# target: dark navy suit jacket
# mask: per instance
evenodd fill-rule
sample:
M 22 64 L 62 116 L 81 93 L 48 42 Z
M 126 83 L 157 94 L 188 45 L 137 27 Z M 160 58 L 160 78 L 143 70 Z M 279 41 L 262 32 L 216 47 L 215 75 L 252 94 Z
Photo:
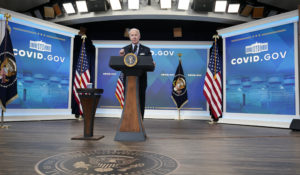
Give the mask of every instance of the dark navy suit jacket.
M 152 55 L 149 47 L 143 46 L 145 45 L 140 44 L 139 47 L 138 53 L 137 56 L 139 59 L 139 56 L 150 56 Z M 139 76 L 140 82 L 140 88 L 146 89 L 147 85 L 147 72 L 144 72 L 140 78 Z M 128 53 L 133 53 L 133 51 L 132 44 L 130 44 L 128 45 L 123 48 L 125 52 L 125 56 Z

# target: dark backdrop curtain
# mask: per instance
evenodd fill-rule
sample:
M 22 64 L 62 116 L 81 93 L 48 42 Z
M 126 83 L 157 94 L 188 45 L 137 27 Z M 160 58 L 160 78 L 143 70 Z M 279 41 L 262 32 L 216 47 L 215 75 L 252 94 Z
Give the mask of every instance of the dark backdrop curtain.
M 76 68 L 78 60 L 80 56 L 80 51 L 82 43 L 81 35 L 76 35 L 74 39 L 73 59 L 72 74 L 72 87 L 71 104 L 72 114 L 74 114 L 77 116 L 80 114 L 78 105 L 76 101 L 75 100 L 73 92 L 74 78 Z M 95 48 L 91 40 L 87 37 L 85 41 L 86 52 L 88 61 L 89 63 L 89 67 L 91 79 L 91 83 L 93 83 L 94 88 L 95 86 Z

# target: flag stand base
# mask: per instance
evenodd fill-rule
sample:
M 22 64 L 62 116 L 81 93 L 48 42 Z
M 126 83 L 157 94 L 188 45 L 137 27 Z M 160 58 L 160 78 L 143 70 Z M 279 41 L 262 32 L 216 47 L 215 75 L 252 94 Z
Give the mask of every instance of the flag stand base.
M 9 127 L 9 125 L 4 125 L 4 112 L 2 109 L 1 118 L 1 124 L 0 128 L 3 129 L 8 129 Z
M 180 113 L 180 109 L 178 109 L 178 118 L 174 120 L 180 120 L 178 121 L 183 120 L 185 119 L 182 119 Z
M 214 121 L 209 121 L 208 124 L 213 125 L 218 123 Z
M 99 140 L 105 137 L 102 135 L 95 136 L 85 137 L 82 135 L 80 136 L 76 136 L 71 138 L 71 140 Z
M 1 129 L 8 129 L 9 127 L 9 125 L 4 125 L 0 126 Z
M 77 118 L 78 121 L 82 121 L 83 119 L 82 115 L 78 115 L 80 116 Z

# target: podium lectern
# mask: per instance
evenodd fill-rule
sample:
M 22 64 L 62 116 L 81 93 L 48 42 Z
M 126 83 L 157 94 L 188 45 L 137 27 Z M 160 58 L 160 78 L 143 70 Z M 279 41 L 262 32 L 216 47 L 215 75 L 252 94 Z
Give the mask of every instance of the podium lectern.
M 110 61 L 110 67 L 118 71 L 122 71 L 126 77 L 125 94 L 125 100 L 121 118 L 115 138 L 116 141 L 143 141 L 146 139 L 146 135 L 141 115 L 139 97 L 139 78 L 144 72 L 153 71 L 154 69 L 153 61 L 152 56 L 137 56 L 137 62 L 135 66 L 129 67 L 125 63 L 125 57 L 117 56 L 111 56 Z
M 73 140 L 98 140 L 104 137 L 103 135 L 98 136 L 94 136 L 93 134 L 94 124 L 94 120 L 97 106 L 100 99 L 102 92 L 103 94 L 103 89 L 96 89 L 86 88 L 84 89 L 77 89 L 83 110 L 84 124 L 84 132 L 83 136 L 79 136 L 71 138 Z

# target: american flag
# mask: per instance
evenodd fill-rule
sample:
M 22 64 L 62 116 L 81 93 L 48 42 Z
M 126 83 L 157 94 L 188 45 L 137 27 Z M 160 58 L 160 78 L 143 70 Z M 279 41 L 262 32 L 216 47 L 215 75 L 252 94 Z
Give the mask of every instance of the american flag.
M 81 115 L 83 112 L 81 103 L 76 89 L 81 88 L 87 88 L 87 83 L 90 83 L 90 77 L 89 66 L 86 53 L 85 44 L 85 39 L 84 37 L 82 44 L 80 53 L 77 64 L 75 74 L 74 80 L 73 93 L 75 97 L 75 99 L 78 105 L 79 105 L 80 113 Z
M 124 74 L 121 72 L 118 79 L 117 83 L 117 87 L 116 88 L 115 94 L 120 104 L 121 108 L 123 108 L 124 104 Z
M 203 91 L 210 108 L 212 112 L 214 118 L 217 119 L 222 115 L 222 90 L 221 69 L 221 58 L 218 53 L 218 50 L 216 41 L 215 41 L 212 48 L 210 56 L 206 74 L 205 78 L 204 89 Z

